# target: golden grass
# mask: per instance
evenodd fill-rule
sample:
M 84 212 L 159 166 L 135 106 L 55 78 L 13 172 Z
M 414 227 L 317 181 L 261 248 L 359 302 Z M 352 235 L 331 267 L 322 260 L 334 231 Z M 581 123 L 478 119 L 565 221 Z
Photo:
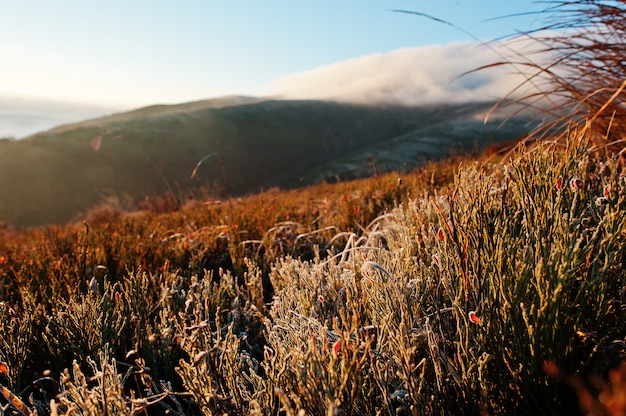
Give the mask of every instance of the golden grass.
M 93 213 L 87 224 L 37 229 L 22 233 L 5 232 L 0 243 L 0 338 L 0 377 L 3 412 L 49 414 L 288 414 L 391 414 L 617 414 L 624 413 L 626 350 L 626 167 L 612 132 L 620 133 L 622 81 L 595 107 L 586 94 L 579 107 L 589 106 L 584 124 L 574 119 L 566 132 L 528 147 L 522 143 L 501 160 L 440 162 L 401 178 L 391 175 L 288 192 L 271 191 L 239 200 L 190 204 L 166 215 L 152 209 L 137 216 L 107 210 Z M 617 12 L 599 2 L 555 2 L 593 22 L 598 9 L 608 28 Z M 601 142 L 597 131 L 610 126 Z M 551 47 L 558 52 L 561 38 Z

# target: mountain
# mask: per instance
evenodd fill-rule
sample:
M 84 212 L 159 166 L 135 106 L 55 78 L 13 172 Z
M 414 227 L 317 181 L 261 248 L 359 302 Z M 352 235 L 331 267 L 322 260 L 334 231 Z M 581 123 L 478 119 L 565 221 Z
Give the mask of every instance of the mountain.
M 92 208 L 107 201 L 133 207 L 144 198 L 171 193 L 177 198 L 201 192 L 215 196 L 240 195 L 271 187 L 291 188 L 330 179 L 346 179 L 384 171 L 413 168 L 428 159 L 443 157 L 452 152 L 467 152 L 520 137 L 529 130 L 526 119 L 512 119 L 499 129 L 499 120 L 484 124 L 479 115 L 487 110 L 493 103 L 477 103 L 413 107 L 361 105 L 321 101 L 292 101 L 233 96 L 176 105 L 158 105 L 60 127 L 19 140 L 0 140 L 0 215 L 10 225 L 24 227 L 75 220 Z

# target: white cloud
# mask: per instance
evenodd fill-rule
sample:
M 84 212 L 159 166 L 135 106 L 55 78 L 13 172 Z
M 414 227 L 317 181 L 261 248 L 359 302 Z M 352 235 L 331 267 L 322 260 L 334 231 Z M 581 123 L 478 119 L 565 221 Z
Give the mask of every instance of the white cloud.
M 502 45 L 486 46 L 468 42 L 443 45 L 435 45 L 397 50 L 390 52 L 365 56 L 321 67 L 305 72 L 286 76 L 276 81 L 269 86 L 267 93 L 287 98 L 300 99 L 332 99 L 342 101 L 365 103 L 415 104 L 456 103 L 475 101 L 493 101 L 504 97 L 516 88 L 524 79 L 510 66 L 501 66 L 478 71 L 461 76 L 468 71 L 503 60 L 511 52 Z

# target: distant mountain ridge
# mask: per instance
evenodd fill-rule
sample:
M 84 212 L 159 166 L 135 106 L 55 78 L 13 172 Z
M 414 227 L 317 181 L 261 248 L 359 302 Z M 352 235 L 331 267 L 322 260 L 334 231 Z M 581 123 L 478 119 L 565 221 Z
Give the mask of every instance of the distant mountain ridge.
M 37 133 L 29 137 L 52 133 L 58 134 L 72 129 L 78 126 L 105 126 L 111 123 L 117 123 L 130 120 L 141 117 L 151 117 L 171 115 L 173 114 L 198 111 L 213 108 L 220 108 L 248 104 L 263 101 L 264 99 L 255 97 L 231 95 L 233 96 L 227 96 L 178 104 L 157 104 L 139 108 L 137 109 L 96 118 L 81 122 L 62 125 L 49 130 L 45 132 Z
M 232 96 L 175 105 L 157 105 L 55 128 L 18 141 L 0 141 L 0 214 L 9 224 L 21 227 L 71 221 L 104 201 L 115 201 L 128 208 L 147 197 L 172 193 L 178 198 L 201 191 L 216 196 L 240 195 L 271 187 L 287 188 L 306 185 L 328 179 L 347 179 L 384 171 L 413 168 L 428 159 L 443 157 L 451 152 L 467 152 L 520 137 L 529 130 L 526 120 L 514 119 L 500 128 L 498 122 L 485 123 L 476 116 L 487 110 L 492 103 L 477 103 L 413 107 L 362 105 L 322 101 L 284 100 Z

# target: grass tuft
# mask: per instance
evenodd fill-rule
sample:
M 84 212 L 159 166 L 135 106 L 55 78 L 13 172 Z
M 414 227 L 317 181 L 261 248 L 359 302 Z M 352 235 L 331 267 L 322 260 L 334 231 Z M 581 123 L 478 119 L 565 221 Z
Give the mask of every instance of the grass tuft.
M 369 414 L 622 414 L 624 409 L 626 352 L 626 167 L 614 137 L 598 143 L 597 128 L 619 128 L 621 86 L 590 112 L 585 124 L 574 121 L 563 134 L 529 145 L 522 143 L 500 160 L 455 159 L 433 164 L 411 174 L 390 175 L 281 193 L 273 190 L 243 199 L 190 205 L 166 214 L 154 209 L 135 216 L 103 210 L 89 223 L 16 232 L 4 230 L 0 242 L 0 408 L 2 414 L 156 414 L 352 415 Z M 604 10 L 603 18 L 622 16 L 601 2 L 555 2 L 560 14 L 566 5 L 595 24 L 594 10 Z M 569 23 L 568 29 L 592 30 Z M 584 94 L 580 108 L 591 102 Z

